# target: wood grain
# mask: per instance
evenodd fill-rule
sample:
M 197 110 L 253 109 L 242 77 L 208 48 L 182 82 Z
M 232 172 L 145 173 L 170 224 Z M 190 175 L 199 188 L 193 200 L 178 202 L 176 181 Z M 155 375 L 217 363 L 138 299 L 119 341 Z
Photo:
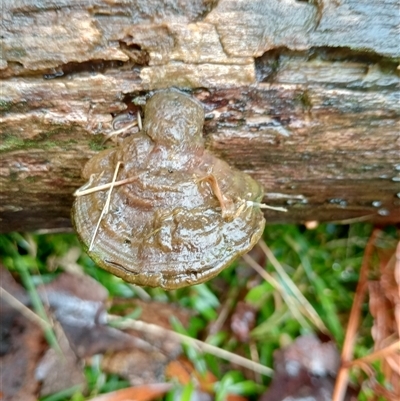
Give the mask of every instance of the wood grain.
M 249 173 L 265 186 L 267 204 L 288 206 L 289 213 L 267 212 L 267 221 L 272 222 L 330 221 L 360 217 L 378 222 L 400 222 L 400 169 L 399 78 L 398 17 L 396 1 L 320 1 L 313 3 L 288 1 L 179 1 L 172 2 L 150 1 L 44 1 L 39 4 L 32 0 L 6 1 L 3 8 L 0 109 L 0 231 L 27 230 L 70 226 L 69 216 L 73 191 L 82 184 L 80 172 L 86 160 L 100 149 L 103 135 L 111 130 L 112 118 L 127 110 L 132 101 L 140 103 L 155 90 L 166 87 L 177 87 L 191 93 L 203 103 L 206 113 L 204 132 L 209 148 L 237 167 Z

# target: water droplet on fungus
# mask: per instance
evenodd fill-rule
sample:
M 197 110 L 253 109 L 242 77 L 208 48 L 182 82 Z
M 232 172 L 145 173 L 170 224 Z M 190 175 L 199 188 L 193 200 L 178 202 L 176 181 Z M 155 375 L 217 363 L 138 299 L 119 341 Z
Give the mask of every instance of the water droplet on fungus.
M 390 211 L 387 209 L 380 209 L 379 211 L 378 209 L 378 214 L 381 216 L 388 216 L 390 215 Z

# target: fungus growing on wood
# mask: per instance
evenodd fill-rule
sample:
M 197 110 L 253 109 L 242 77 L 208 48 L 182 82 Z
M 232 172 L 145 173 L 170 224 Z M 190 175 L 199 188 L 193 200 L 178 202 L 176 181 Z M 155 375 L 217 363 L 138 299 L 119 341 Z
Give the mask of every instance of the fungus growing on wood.
M 212 278 L 239 256 L 247 252 L 255 245 L 262 234 L 265 222 L 260 203 L 263 196 L 263 187 L 248 175 L 230 166 L 224 161 L 205 149 L 202 134 L 204 115 L 203 107 L 195 99 L 176 91 L 162 91 L 155 94 L 146 104 L 143 128 L 139 133 L 125 138 L 116 148 L 104 150 L 92 158 L 84 167 L 83 176 L 90 181 L 77 192 L 72 213 L 74 226 L 89 255 L 102 268 L 134 284 L 172 289 L 200 283 Z

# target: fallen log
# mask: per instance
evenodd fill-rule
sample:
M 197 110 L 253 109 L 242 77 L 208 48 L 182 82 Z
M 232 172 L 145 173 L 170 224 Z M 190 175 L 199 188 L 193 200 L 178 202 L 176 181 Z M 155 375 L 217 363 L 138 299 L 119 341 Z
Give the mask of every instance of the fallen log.
M 190 93 L 203 103 L 206 114 L 204 134 L 209 149 L 262 183 L 266 192 L 264 203 L 289 208 L 288 213 L 266 211 L 267 222 L 337 221 L 357 218 L 379 222 L 400 222 L 400 136 L 398 96 L 400 50 L 396 33 L 399 18 L 395 1 L 364 2 L 347 0 L 325 2 L 198 0 L 190 2 L 130 1 L 121 2 L 56 0 L 40 1 L 4 1 L 3 8 L 0 111 L 0 185 L 0 231 L 70 227 L 70 210 L 73 199 L 72 193 L 83 183 L 80 173 L 85 161 L 102 148 L 104 135 L 112 130 L 112 121 L 119 116 L 127 116 L 157 89 L 175 87 Z

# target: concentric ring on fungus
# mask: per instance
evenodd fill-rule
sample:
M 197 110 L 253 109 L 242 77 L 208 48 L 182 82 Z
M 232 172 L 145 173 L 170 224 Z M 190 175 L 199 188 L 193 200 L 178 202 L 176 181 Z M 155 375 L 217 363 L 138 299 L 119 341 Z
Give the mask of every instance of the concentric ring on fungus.
M 83 169 L 83 177 L 90 181 L 78 191 L 72 212 L 74 226 L 89 255 L 99 266 L 129 282 L 139 285 L 173 289 L 203 282 L 215 276 L 239 256 L 247 252 L 255 245 L 262 234 L 265 222 L 260 206 L 263 195 L 263 187 L 248 175 L 232 167 L 205 149 L 202 134 L 204 112 L 200 103 L 188 96 L 175 91 L 163 91 L 155 94 L 146 104 L 143 128 L 139 133 L 128 137 L 116 148 L 104 150 L 92 158 Z

